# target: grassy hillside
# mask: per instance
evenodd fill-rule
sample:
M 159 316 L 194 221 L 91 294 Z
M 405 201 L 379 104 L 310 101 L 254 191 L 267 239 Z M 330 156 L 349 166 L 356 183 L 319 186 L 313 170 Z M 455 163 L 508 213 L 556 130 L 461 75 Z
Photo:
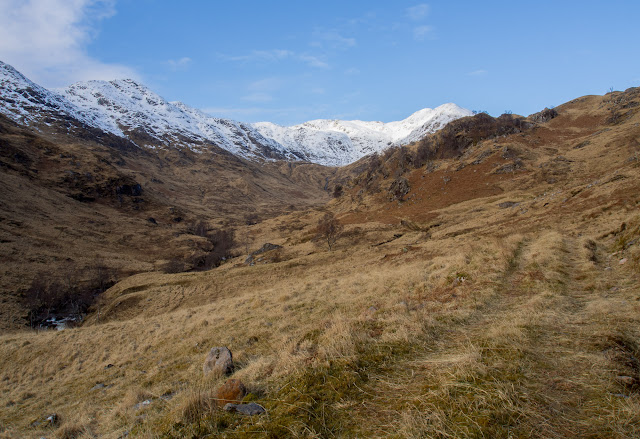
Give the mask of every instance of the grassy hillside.
M 640 127 L 640 91 L 583 97 L 556 108 L 557 116 L 549 120 L 529 118 L 530 126 L 511 134 L 485 133 L 452 154 L 428 156 L 424 164 L 414 161 L 418 145 L 358 164 L 360 175 L 344 185 L 343 195 L 322 207 L 290 212 L 250 225 L 238 225 L 235 236 L 251 237 L 235 248 L 239 255 L 211 271 L 168 274 L 150 270 L 123 279 L 105 293 L 82 327 L 56 332 L 16 331 L 0 336 L 0 437 L 365 437 L 628 438 L 640 436 L 640 213 Z M 233 352 L 236 369 L 231 377 L 241 379 L 249 392 L 245 399 L 264 405 L 268 414 L 247 418 L 216 409 L 215 391 L 227 378 L 202 375 L 202 364 L 210 348 L 225 345 Z M 345 227 L 332 252 L 317 234 L 317 223 L 327 211 L 334 213 Z M 248 253 L 269 242 L 283 247 L 260 255 L 253 266 L 243 264 Z M 391 184 L 402 177 L 410 189 L 399 197 Z M 55 427 L 40 422 L 54 412 L 60 417 Z
M 61 284 L 77 284 L 82 289 L 91 289 L 97 281 L 96 270 L 110 283 L 136 273 L 163 269 L 169 261 L 177 261 L 187 269 L 191 268 L 211 250 L 211 243 L 195 232 L 195 225 L 202 221 L 211 230 L 233 230 L 249 219 L 253 222 L 285 212 L 323 204 L 330 200 L 329 180 L 339 180 L 350 172 L 308 163 L 284 164 L 275 162 L 255 163 L 243 160 L 213 146 L 205 153 L 195 153 L 185 149 L 163 150 L 147 150 L 128 145 L 98 143 L 84 139 L 82 135 L 28 130 L 0 116 L 0 254 L 4 262 L 0 265 L 0 330 L 20 329 L 26 322 L 27 309 L 21 297 L 34 280 L 43 279 Z

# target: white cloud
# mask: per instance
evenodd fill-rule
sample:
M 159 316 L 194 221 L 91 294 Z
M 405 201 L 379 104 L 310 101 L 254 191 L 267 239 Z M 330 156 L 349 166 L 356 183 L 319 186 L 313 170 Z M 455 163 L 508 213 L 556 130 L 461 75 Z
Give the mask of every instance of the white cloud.
M 467 73 L 468 76 L 482 76 L 487 74 L 488 72 L 489 71 L 482 69 L 478 69 L 480 70 L 477 70 Z
M 309 55 L 301 55 L 300 54 L 299 59 L 304 62 L 308 65 L 312 67 L 321 68 L 325 68 L 323 69 L 330 68 L 328 64 L 317 57 Z
M 276 49 L 271 50 L 255 50 L 248 54 L 249 55 L 244 55 L 228 57 L 222 56 L 232 61 L 251 62 L 272 62 L 282 60 L 290 57 L 294 55 L 294 53 L 288 50 Z
M 336 30 L 318 29 L 313 32 L 314 41 L 310 44 L 315 47 L 327 47 L 334 49 L 346 50 L 357 45 L 356 38 L 345 37 Z
M 266 78 L 252 82 L 247 87 L 248 94 L 242 97 L 242 100 L 250 102 L 269 102 L 273 100 L 273 93 L 280 89 L 282 86 L 282 79 L 275 77 L 271 78 Z
M 246 101 L 253 102 L 269 102 L 273 100 L 273 98 L 270 94 L 266 93 L 259 92 L 257 93 L 253 93 L 249 95 L 245 96 L 244 95 L 241 99 Z
M 413 29 L 413 35 L 415 40 L 420 41 L 424 41 L 428 34 L 432 32 L 433 28 L 432 27 L 427 25 L 422 25 L 424 26 L 419 26 Z
M 248 90 L 255 92 L 263 92 L 274 91 L 280 89 L 282 85 L 282 79 L 275 77 L 270 78 L 266 78 L 259 80 L 253 82 L 248 85 Z
M 175 60 L 171 59 L 167 61 L 167 63 L 172 70 L 178 70 L 187 68 L 191 63 L 192 59 L 188 57 L 183 57 L 177 60 Z
M 276 49 L 277 50 L 255 50 L 247 55 L 232 56 L 222 55 L 218 55 L 223 59 L 231 61 L 247 63 L 250 62 L 259 63 L 270 62 L 277 62 L 289 59 L 305 63 L 311 67 L 322 68 L 327 68 L 330 66 L 319 57 L 306 54 L 298 54 L 292 51 Z
M 423 19 L 428 15 L 429 11 L 429 4 L 419 4 L 415 6 L 406 9 L 406 14 L 410 19 L 415 21 L 419 21 Z
M 347 75 L 358 75 L 361 73 L 360 70 L 354 67 L 353 67 L 346 69 L 344 73 Z
M 12 65 L 34 81 L 48 87 L 61 87 L 77 81 L 92 79 L 139 78 L 135 70 L 127 66 L 103 62 L 90 56 L 86 47 L 96 35 L 96 26 L 99 21 L 115 15 L 114 0 L 0 0 L 0 59 Z

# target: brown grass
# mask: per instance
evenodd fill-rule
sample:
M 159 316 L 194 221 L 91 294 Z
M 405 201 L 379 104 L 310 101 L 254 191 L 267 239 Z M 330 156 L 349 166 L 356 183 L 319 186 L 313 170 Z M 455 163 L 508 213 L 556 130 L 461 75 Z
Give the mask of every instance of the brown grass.
M 417 170 L 409 175 L 415 197 L 400 205 L 374 193 L 359 198 L 348 191 L 328 206 L 345 226 L 345 235 L 331 251 L 311 237 L 323 210 L 297 211 L 238 229 L 238 234 L 251 231 L 255 249 L 268 242 L 285 246 L 278 260 L 245 267 L 246 248 L 237 248 L 244 254 L 209 272 L 170 274 L 150 272 L 128 277 L 109 290 L 83 327 L 57 332 L 17 331 L 0 336 L 0 437 L 39 437 L 53 432 L 31 425 L 52 412 L 60 414 L 63 423 L 53 433 L 118 437 L 125 432 L 134 437 L 361 437 L 631 438 L 640 435 L 640 397 L 637 386 L 624 384 L 619 375 L 640 380 L 639 235 L 637 211 L 640 175 L 626 143 L 616 141 L 634 132 L 637 117 L 600 134 L 578 114 L 601 97 L 559 107 L 560 116 L 528 137 L 510 137 L 479 144 L 463 160 L 471 162 L 488 149 L 500 155 L 504 144 L 515 144 L 522 153 L 528 172 L 501 177 L 492 170 L 503 160 L 486 155 L 486 166 L 444 161 L 437 172 L 452 174 L 443 192 L 440 175 Z M 251 399 L 266 407 L 268 415 L 246 418 L 215 410 L 212 394 L 225 378 L 204 378 L 200 369 L 209 348 L 228 345 L 237 364 L 233 377 L 244 381 Z M 551 184 L 541 177 L 545 164 L 560 154 L 571 160 L 570 169 Z M 587 135 L 591 144 L 575 150 L 573 145 Z M 500 190 L 472 191 L 482 185 Z M 599 112 L 585 112 L 595 121 Z

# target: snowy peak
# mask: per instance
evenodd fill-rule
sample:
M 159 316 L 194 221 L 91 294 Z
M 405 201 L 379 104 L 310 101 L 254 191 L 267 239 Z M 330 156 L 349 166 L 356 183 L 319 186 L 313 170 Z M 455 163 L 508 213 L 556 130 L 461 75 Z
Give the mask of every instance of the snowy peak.
M 381 151 L 393 145 L 406 145 L 440 129 L 453 120 L 471 115 L 474 113 L 449 102 L 434 109 L 427 108 L 417 111 L 404 120 L 386 123 L 377 121 L 372 122 L 357 120 L 344 121 L 338 120 L 320 119 L 289 127 L 285 127 L 267 122 L 254 123 L 253 126 L 265 136 L 276 140 L 290 150 L 297 150 L 311 161 L 334 166 L 346 165 L 368 154 Z
M 449 122 L 461 117 L 470 116 L 471 112 L 451 103 L 442 105 L 434 109 L 427 108 L 417 111 L 404 120 L 389 123 L 354 120 L 349 121 L 319 119 L 288 127 L 284 127 L 268 122 L 249 124 L 231 120 L 212 117 L 181 102 L 169 102 L 140 83 L 130 79 L 80 82 L 56 92 L 50 91 L 32 82 L 12 67 L 0 61 L 0 112 L 21 123 L 60 126 L 68 128 L 70 120 L 127 139 L 139 146 L 153 148 L 188 148 L 195 151 L 202 151 L 217 146 L 239 156 L 252 160 L 303 160 L 331 166 L 339 166 L 351 163 L 368 154 L 382 151 L 390 146 L 409 144 L 443 127 Z
M 123 134 L 112 124 L 106 123 L 102 115 L 93 111 L 82 111 L 62 96 L 46 89 L 32 82 L 11 66 L 0 61 L 0 112 L 19 122 L 27 124 L 43 121 L 47 124 L 60 120 L 74 119 L 85 125 L 98 128 L 104 131 L 119 135 Z
M 250 159 L 263 158 L 272 158 L 287 159 L 288 155 L 279 144 L 263 137 L 250 126 L 231 120 L 213 118 L 180 102 L 169 102 L 146 87 L 130 79 L 109 81 L 89 81 L 74 84 L 61 92 L 70 102 L 83 109 L 99 112 L 130 137 L 134 137 L 136 141 L 150 147 L 169 147 L 181 145 L 200 151 L 210 145 L 216 145 L 233 153 Z M 140 129 L 145 133 L 140 137 Z

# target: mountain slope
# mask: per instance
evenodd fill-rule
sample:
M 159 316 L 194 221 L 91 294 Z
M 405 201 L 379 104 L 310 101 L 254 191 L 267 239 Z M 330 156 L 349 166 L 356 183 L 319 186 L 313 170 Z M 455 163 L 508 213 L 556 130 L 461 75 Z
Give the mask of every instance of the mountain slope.
M 290 127 L 284 127 L 267 122 L 248 124 L 232 120 L 212 117 L 181 102 L 169 102 L 143 85 L 133 80 L 91 81 L 77 83 L 55 93 L 31 82 L 12 67 L 0 61 L 0 112 L 21 123 L 49 126 L 53 122 L 66 126 L 78 126 L 93 128 L 127 140 L 138 146 L 153 148 L 183 148 L 201 152 L 214 145 L 238 156 L 256 161 L 277 160 L 307 161 L 329 166 L 342 166 L 353 162 L 368 154 L 379 152 L 392 145 L 404 145 L 418 140 L 425 135 L 441 128 L 451 120 L 470 115 L 469 111 L 452 104 L 446 104 L 436 108 L 420 110 L 404 120 L 390 123 L 334 120 L 316 120 Z
M 222 148 L 238 156 L 250 158 L 300 159 L 287 151 L 278 143 L 264 137 L 249 125 L 243 123 L 225 119 L 212 118 L 197 110 L 178 102 L 170 103 L 141 84 L 129 79 L 108 81 L 92 81 L 77 83 L 61 91 L 68 101 L 80 108 L 102 114 L 103 118 L 120 127 L 125 134 L 137 143 L 150 147 L 186 146 L 198 152 L 212 144 Z
M 297 150 L 314 161 L 337 166 L 348 164 L 366 155 L 382 151 L 392 145 L 405 145 L 416 141 L 428 134 L 439 130 L 452 120 L 472 115 L 471 111 L 462 108 L 449 102 L 434 109 L 423 109 L 400 121 L 386 123 L 355 120 L 349 121 L 320 119 L 289 127 L 284 127 L 268 122 L 252 124 L 266 137 L 273 138 L 290 150 Z
M 12 119 L 23 124 L 42 123 L 50 125 L 54 122 L 64 121 L 68 124 L 74 120 L 79 122 L 119 136 L 123 135 L 122 131 L 111 121 L 105 118 L 102 113 L 87 109 L 82 110 L 57 93 L 48 90 L 32 82 L 11 66 L 0 61 L 0 112 Z

